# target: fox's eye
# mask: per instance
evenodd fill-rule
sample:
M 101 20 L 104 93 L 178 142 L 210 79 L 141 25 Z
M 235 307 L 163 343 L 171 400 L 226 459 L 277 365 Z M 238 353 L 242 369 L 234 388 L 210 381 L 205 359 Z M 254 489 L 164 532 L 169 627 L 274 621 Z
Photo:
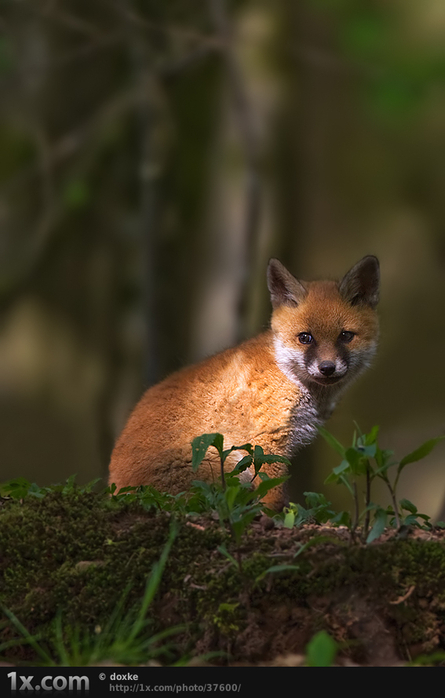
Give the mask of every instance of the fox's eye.
M 312 336 L 310 333 L 302 332 L 298 335 L 299 342 L 303 344 L 309 344 L 313 342 L 314 341 Z
M 355 335 L 355 333 L 350 331 L 342 331 L 339 336 L 339 339 L 343 342 L 348 343 L 352 340 Z

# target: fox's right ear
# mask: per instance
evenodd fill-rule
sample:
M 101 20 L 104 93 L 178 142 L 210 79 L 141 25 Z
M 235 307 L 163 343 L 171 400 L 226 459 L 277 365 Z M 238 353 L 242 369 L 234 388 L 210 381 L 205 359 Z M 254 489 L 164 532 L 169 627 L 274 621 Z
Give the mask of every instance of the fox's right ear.
M 362 304 L 368 305 L 372 308 L 375 308 L 379 300 L 379 290 L 380 280 L 379 261 L 374 255 L 367 255 L 350 269 L 339 284 L 339 291 L 344 298 L 353 305 Z
M 307 291 L 304 287 L 284 266 L 279 260 L 272 258 L 269 262 L 267 272 L 267 282 L 273 308 L 276 308 L 282 305 L 296 307 L 307 296 Z

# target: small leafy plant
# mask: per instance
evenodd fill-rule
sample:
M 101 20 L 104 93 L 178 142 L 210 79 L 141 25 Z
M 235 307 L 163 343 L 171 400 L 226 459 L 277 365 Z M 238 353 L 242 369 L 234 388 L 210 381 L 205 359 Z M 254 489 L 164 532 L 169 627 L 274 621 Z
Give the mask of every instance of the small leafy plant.
M 210 446 L 215 448 L 219 456 L 220 474 L 220 484 L 211 484 L 199 481 L 194 482 L 193 492 L 200 491 L 212 508 L 217 511 L 220 521 L 227 525 L 238 549 L 237 560 L 234 559 L 223 545 L 219 547 L 220 552 L 241 569 L 241 559 L 239 551 L 239 546 L 242 535 L 248 525 L 256 515 L 267 510 L 260 501 L 272 488 L 284 483 L 289 477 L 270 478 L 266 473 L 261 471 L 262 465 L 278 462 L 290 465 L 288 459 L 282 456 L 265 454 L 260 446 L 253 446 L 247 443 L 241 446 L 233 446 L 227 450 L 223 448 L 224 437 L 221 433 L 203 434 L 192 441 L 192 466 L 194 473 L 204 459 Z M 225 472 L 225 464 L 227 457 L 234 451 L 246 451 L 247 453 L 230 472 Z M 239 476 L 249 469 L 253 473 L 251 478 L 246 481 L 242 481 Z M 257 477 L 260 481 L 256 488 L 252 489 L 252 483 Z
M 335 525 L 344 525 L 350 527 L 351 523 L 351 517 L 349 512 L 345 511 L 335 512 L 332 507 L 332 505 L 323 494 L 312 492 L 304 492 L 306 508 L 299 504 L 291 503 L 285 509 L 282 515 L 276 517 L 277 523 L 281 521 L 284 527 L 291 528 L 294 526 L 300 526 L 306 523 L 312 523 L 323 524 L 329 522 Z
M 50 492 L 60 492 L 63 494 L 67 494 L 75 490 L 79 490 L 83 492 L 91 492 L 100 480 L 100 478 L 97 478 L 91 482 L 79 488 L 75 481 L 77 475 L 72 475 L 63 483 L 46 487 L 41 487 L 35 483 L 31 483 L 26 479 L 22 477 L 17 478 L 0 485 L 0 496 L 7 497 L 17 500 L 21 500 L 27 496 L 32 496 L 40 499 Z
M 436 437 L 427 441 L 399 461 L 393 459 L 394 451 L 380 448 L 378 444 L 379 426 L 374 426 L 368 434 L 354 432 L 352 447 L 345 448 L 328 430 L 320 427 L 319 432 L 331 447 L 338 452 L 342 459 L 341 463 L 335 467 L 324 483 L 342 484 L 347 488 L 353 498 L 354 508 L 353 518 L 349 525 L 353 538 L 361 524 L 361 539 L 369 544 L 382 534 L 387 524 L 388 516 L 390 525 L 398 529 L 403 526 L 414 525 L 423 528 L 431 528 L 430 517 L 419 512 L 413 503 L 406 499 L 397 500 L 397 490 L 401 474 L 407 465 L 425 458 L 445 436 Z M 376 480 L 382 480 L 388 488 L 392 504 L 386 509 L 371 501 L 371 485 Z M 359 478 L 365 478 L 365 495 L 364 507 L 360 507 L 357 482 Z M 389 469 L 396 468 L 395 476 L 390 478 Z M 333 516 L 328 520 L 338 523 Z
M 218 512 L 220 520 L 227 523 L 232 534 L 238 545 L 241 535 L 254 516 L 264 510 L 260 500 L 269 490 L 285 482 L 289 477 L 270 478 L 266 473 L 260 471 L 263 465 L 278 462 L 290 465 L 289 459 L 281 456 L 264 454 L 262 447 L 245 444 L 239 447 L 233 446 L 228 449 L 223 449 L 223 435 L 219 433 L 201 435 L 192 441 L 192 466 L 194 473 L 204 459 L 210 447 L 214 447 L 219 454 L 221 487 L 213 487 L 207 483 L 195 482 L 194 485 L 206 493 Z M 226 459 L 234 451 L 246 451 L 247 455 L 240 460 L 232 471 L 226 472 L 224 467 Z M 239 476 L 249 468 L 253 468 L 253 474 L 251 480 L 243 483 Z M 252 482 L 258 477 L 262 481 L 252 490 Z

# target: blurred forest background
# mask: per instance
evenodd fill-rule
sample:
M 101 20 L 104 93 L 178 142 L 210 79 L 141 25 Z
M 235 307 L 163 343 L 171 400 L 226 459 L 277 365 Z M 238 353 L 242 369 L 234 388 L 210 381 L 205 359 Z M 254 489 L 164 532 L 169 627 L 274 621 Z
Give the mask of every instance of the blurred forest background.
M 0 481 L 22 476 L 41 485 L 62 481 L 75 472 L 80 484 L 105 475 L 114 440 L 144 389 L 171 371 L 235 343 L 267 326 L 270 310 L 265 273 L 269 256 L 276 256 L 299 278 L 341 277 L 364 253 L 377 254 L 382 268 L 381 345 L 374 366 L 348 393 L 327 426 L 343 443 L 351 442 L 355 419 L 364 431 L 381 424 L 381 444 L 400 457 L 427 439 L 445 432 L 445 3 L 441 0 L 148 0 L 1 0 L 0 79 Z M 406 468 L 399 492 L 426 513 L 445 517 L 445 448 L 441 446 L 423 463 Z M 322 482 L 337 458 L 320 439 L 296 459 L 291 498 L 302 502 L 303 490 L 322 491 L 337 504 L 339 490 Z

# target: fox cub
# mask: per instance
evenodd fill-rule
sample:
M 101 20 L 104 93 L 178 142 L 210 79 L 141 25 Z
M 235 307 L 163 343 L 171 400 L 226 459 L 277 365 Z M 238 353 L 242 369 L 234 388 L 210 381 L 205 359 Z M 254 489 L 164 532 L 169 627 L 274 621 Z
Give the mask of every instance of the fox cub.
M 265 452 L 289 457 L 316 436 L 318 427 L 329 417 L 341 393 L 370 363 L 376 349 L 378 337 L 378 321 L 375 309 L 379 294 L 379 263 L 375 256 L 365 256 L 339 281 L 298 281 L 277 259 L 270 259 L 267 278 L 273 310 L 270 329 L 236 347 L 228 349 L 197 364 L 182 369 L 148 390 L 136 406 L 115 446 L 111 459 L 109 481 L 119 488 L 148 484 L 159 490 L 175 494 L 188 489 L 193 479 L 211 480 L 220 473 L 211 448 L 195 476 L 191 467 L 191 441 L 200 434 L 219 432 L 225 436 L 224 448 L 250 443 L 261 446 Z M 272 508 L 280 510 L 286 502 L 282 488 L 274 488 L 266 495 L 265 503 Z M 282 476 L 287 468 L 276 462 L 263 468 L 271 478 Z M 227 469 L 232 469 L 244 454 L 235 450 L 226 460 Z

